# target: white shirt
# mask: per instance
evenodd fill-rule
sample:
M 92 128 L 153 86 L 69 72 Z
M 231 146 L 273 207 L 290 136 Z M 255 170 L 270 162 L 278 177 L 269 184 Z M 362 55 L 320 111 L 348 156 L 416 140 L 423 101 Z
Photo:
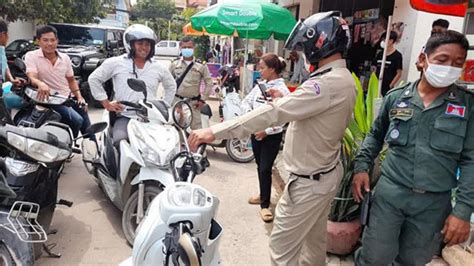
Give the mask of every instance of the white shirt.
M 115 92 L 114 100 L 119 101 L 124 101 L 137 102 L 145 97 L 143 93 L 134 91 L 128 86 L 127 81 L 130 78 L 137 78 L 144 81 L 147 87 L 147 100 L 155 100 L 160 81 L 163 85 L 165 92 L 163 100 L 171 105 L 176 91 L 176 83 L 168 69 L 153 59 L 146 61 L 145 66 L 141 69 L 135 67 L 136 77 L 133 71 L 133 61 L 125 55 L 115 57 L 109 58 L 90 75 L 88 79 L 92 95 L 98 101 L 106 100 L 107 96 L 102 84 L 112 78 Z
M 254 109 L 258 108 L 267 104 L 263 97 L 263 96 L 257 84 L 244 99 L 242 103 L 242 107 L 244 112 L 249 112 Z M 285 83 L 283 78 L 279 78 L 265 83 L 267 89 L 273 88 L 274 89 L 278 89 L 284 96 L 290 93 Z M 265 129 L 266 135 L 272 135 L 280 133 L 284 130 L 282 126 L 276 126 Z

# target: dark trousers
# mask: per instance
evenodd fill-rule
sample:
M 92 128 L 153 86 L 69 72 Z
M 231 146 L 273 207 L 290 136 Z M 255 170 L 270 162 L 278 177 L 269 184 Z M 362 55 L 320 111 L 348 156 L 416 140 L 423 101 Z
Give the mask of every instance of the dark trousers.
M 269 135 L 260 141 L 256 140 L 254 135 L 251 137 L 253 153 L 254 153 L 255 159 L 257 166 L 260 188 L 260 192 L 261 208 L 268 208 L 270 204 L 271 191 L 272 179 L 272 167 L 280 148 L 280 144 L 282 140 L 282 133 L 273 135 Z
M 408 188 L 399 185 L 382 175 L 375 189 L 372 198 L 369 220 L 369 224 L 364 231 L 362 241 L 362 247 L 355 252 L 355 265 L 359 266 L 382 265 L 405 265 L 422 266 L 427 264 L 438 249 L 443 239 L 441 232 L 446 219 L 451 212 L 451 192 L 435 193 L 418 193 Z
M 62 105 L 57 105 L 59 106 L 53 106 L 52 109 L 59 113 L 61 116 L 61 123 L 67 124 L 70 127 L 74 137 L 77 137 L 82 125 L 84 121 L 81 115 L 77 112 L 71 107 L 66 106 Z

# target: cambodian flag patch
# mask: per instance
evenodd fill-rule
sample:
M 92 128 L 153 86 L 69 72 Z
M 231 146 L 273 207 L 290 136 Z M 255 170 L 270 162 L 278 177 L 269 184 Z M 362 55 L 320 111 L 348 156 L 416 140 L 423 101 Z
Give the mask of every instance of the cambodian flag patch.
M 465 115 L 465 111 L 466 107 L 464 106 L 456 105 L 449 103 L 447 106 L 447 108 L 445 114 L 460 117 L 464 117 Z

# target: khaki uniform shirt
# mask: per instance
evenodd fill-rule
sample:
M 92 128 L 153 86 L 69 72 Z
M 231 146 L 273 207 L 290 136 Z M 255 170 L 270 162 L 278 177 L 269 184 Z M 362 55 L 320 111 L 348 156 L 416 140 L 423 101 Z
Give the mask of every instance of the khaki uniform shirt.
M 389 146 L 388 151 L 382 165 L 382 175 L 396 184 L 421 192 L 447 192 L 458 185 L 458 189 L 453 214 L 462 219 L 469 220 L 474 207 L 474 112 L 472 95 L 453 85 L 443 94 L 425 108 L 422 100 L 417 91 L 418 81 L 389 92 L 384 99 L 379 115 L 373 124 L 371 130 L 365 139 L 355 161 L 355 172 L 368 172 L 373 165 L 373 162 L 386 142 Z M 461 170 L 461 176 L 459 180 L 455 179 L 458 166 Z
M 200 88 L 201 80 L 205 81 L 206 87 L 202 100 L 206 100 L 208 97 L 213 85 L 212 80 L 207 65 L 199 63 L 195 61 L 192 67 L 186 75 L 186 76 L 177 90 L 177 94 L 182 97 L 191 98 L 200 95 Z M 175 80 L 181 76 L 184 72 L 188 66 L 183 59 L 179 59 L 172 62 L 169 69 Z
M 341 141 L 352 114 L 355 102 L 356 94 L 355 84 L 351 74 L 346 67 L 346 61 L 341 59 L 328 64 L 321 68 L 315 73 L 294 92 L 269 104 L 260 107 L 238 118 L 212 126 L 211 128 L 217 139 L 225 139 L 235 137 L 240 138 L 271 126 L 277 126 L 291 121 L 287 130 L 283 155 L 285 164 L 288 171 L 300 175 L 310 175 L 329 170 L 335 166 L 339 160 Z

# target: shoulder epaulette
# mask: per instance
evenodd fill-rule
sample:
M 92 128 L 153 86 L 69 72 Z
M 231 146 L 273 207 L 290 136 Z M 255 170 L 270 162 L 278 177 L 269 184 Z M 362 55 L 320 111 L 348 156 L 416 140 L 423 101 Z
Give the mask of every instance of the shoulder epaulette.
M 400 86 L 396 86 L 398 87 L 393 88 L 386 93 L 386 96 L 396 91 L 402 90 L 406 88 L 411 85 L 411 82 L 409 82 Z

